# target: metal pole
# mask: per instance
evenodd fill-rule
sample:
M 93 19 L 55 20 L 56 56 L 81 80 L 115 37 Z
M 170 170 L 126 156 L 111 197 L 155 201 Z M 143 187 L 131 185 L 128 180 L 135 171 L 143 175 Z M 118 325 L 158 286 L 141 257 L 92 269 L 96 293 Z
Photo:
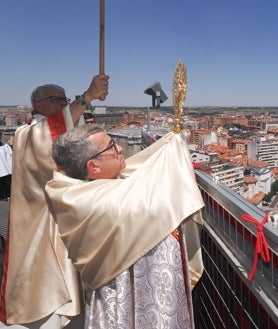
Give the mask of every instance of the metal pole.
M 99 47 L 99 74 L 105 74 L 104 63 L 104 49 L 105 41 L 104 43 L 105 27 L 105 0 L 100 0 L 100 24 Z M 103 95 L 99 97 L 100 102 L 101 101 L 105 100 L 106 96 L 107 95 Z
M 147 110 L 147 133 L 150 133 L 150 107 L 148 107 Z
M 105 2 L 104 0 L 100 0 L 100 27 L 99 46 L 99 74 L 104 74 L 105 70 L 104 69 L 104 45 L 105 45 L 104 41 L 105 23 Z

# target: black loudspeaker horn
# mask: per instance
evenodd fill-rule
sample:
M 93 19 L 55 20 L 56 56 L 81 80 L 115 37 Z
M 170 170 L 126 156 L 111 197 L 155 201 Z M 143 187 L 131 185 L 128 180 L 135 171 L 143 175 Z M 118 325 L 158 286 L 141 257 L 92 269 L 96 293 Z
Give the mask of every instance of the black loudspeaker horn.
M 145 93 L 152 96 L 152 107 L 157 108 L 159 108 L 161 103 L 165 102 L 168 98 L 162 89 L 161 85 L 159 82 L 155 82 L 148 88 L 143 92 Z

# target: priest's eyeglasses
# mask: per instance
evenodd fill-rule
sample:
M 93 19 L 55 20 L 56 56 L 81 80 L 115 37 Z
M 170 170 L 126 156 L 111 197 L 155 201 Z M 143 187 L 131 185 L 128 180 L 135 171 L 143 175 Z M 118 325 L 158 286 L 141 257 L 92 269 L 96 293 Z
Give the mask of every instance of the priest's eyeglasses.
M 55 96 L 51 96 L 38 100 L 38 102 L 41 102 L 45 100 L 50 99 L 51 102 L 55 104 L 60 104 L 58 103 L 64 102 L 69 103 L 71 99 L 70 98 Z
M 117 154 L 118 154 L 117 144 L 114 139 L 111 139 L 111 145 L 108 146 L 108 147 L 101 151 L 95 154 L 95 155 L 88 159 L 88 161 L 95 158 L 105 152 L 112 148 L 114 148 Z

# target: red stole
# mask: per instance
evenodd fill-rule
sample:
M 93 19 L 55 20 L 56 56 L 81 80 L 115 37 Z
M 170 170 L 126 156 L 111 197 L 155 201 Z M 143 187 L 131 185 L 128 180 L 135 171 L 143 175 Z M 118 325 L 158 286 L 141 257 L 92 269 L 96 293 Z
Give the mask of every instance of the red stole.
M 61 111 L 47 117 L 48 122 L 50 130 L 52 141 L 54 141 L 58 136 L 66 131 L 66 128 L 64 116 L 62 111 Z

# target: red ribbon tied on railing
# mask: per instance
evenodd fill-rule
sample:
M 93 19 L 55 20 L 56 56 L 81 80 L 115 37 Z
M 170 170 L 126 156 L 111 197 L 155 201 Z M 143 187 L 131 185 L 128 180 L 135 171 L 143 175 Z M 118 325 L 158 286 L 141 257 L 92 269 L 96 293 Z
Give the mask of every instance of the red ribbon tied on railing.
M 262 259 L 266 262 L 270 262 L 270 255 L 266 239 L 265 238 L 264 231 L 263 233 L 264 225 L 268 219 L 268 214 L 265 215 L 262 221 L 263 222 L 258 222 L 256 219 L 251 216 L 246 214 L 242 214 L 242 219 L 255 224 L 257 225 L 257 237 L 255 249 L 253 265 L 250 273 L 247 279 L 251 282 L 256 271 L 258 260 L 258 255 L 261 254 Z
M 203 169 L 200 163 L 196 162 L 192 162 L 193 166 L 194 169 L 198 169 L 203 170 Z

